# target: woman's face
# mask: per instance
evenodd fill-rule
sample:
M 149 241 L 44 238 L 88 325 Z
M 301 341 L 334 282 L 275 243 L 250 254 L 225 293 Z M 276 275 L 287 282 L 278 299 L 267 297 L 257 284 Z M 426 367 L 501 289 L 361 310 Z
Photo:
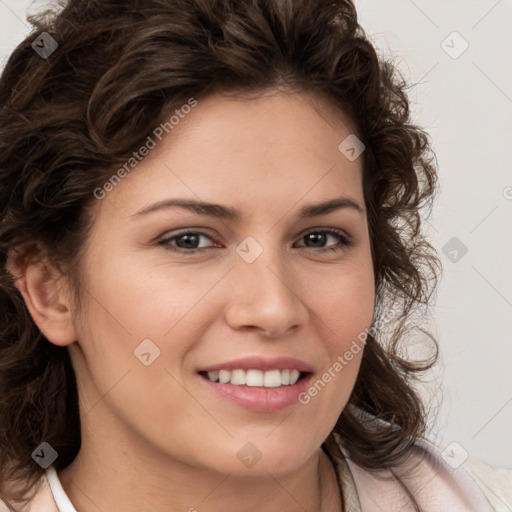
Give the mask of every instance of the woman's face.
M 370 326 L 374 307 L 374 279 L 362 184 L 362 160 L 340 144 L 353 132 L 347 119 L 317 98 L 304 94 L 288 96 L 281 93 L 249 102 L 216 95 L 200 100 L 193 109 L 185 108 L 169 136 L 161 139 L 135 167 L 95 204 L 95 223 L 85 248 L 82 271 L 82 310 L 73 318 L 78 341 L 70 346 L 81 398 L 83 447 L 95 443 L 102 446 L 103 457 L 135 456 L 139 464 L 157 459 L 225 473 L 253 475 L 284 474 L 302 466 L 318 449 L 332 429 L 349 398 L 359 369 L 365 330 Z M 344 206 L 306 215 L 302 211 L 315 205 L 343 198 Z M 213 203 L 220 206 L 187 208 L 169 205 L 174 200 Z M 233 378 L 235 383 L 211 382 L 204 372 L 209 369 L 224 380 Z M 294 385 L 286 384 L 294 369 L 306 374 Z

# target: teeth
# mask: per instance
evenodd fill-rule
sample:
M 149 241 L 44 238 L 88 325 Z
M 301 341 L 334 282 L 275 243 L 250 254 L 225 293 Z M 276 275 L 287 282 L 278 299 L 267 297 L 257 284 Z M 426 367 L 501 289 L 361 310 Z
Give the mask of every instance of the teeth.
M 290 385 L 292 385 L 296 383 L 299 378 L 300 374 L 301 373 L 297 370 L 295 369 L 290 371 Z
M 263 379 L 263 383 L 265 387 L 278 387 L 282 385 L 282 381 L 281 372 L 278 370 L 274 370 L 272 371 L 268 371 L 264 373 Z
M 220 370 L 219 373 L 219 379 L 220 383 L 226 383 L 230 382 L 231 378 L 231 372 L 226 370 Z
M 299 371 L 295 369 L 263 371 L 252 369 L 246 371 L 241 369 L 236 369 L 231 371 L 225 370 L 207 372 L 208 379 L 214 382 L 227 383 L 235 385 L 245 385 L 251 387 L 265 387 L 270 388 L 291 385 L 295 384 L 298 380 L 300 375 Z
M 219 372 L 217 371 L 211 371 L 213 372 L 208 372 L 208 377 L 210 380 L 215 382 L 216 381 L 219 379 Z
M 259 370 L 248 370 L 246 373 L 246 385 L 249 386 L 253 387 L 258 386 L 263 386 L 263 372 Z
M 230 381 L 232 384 L 239 385 L 245 385 L 246 383 L 246 376 L 244 371 L 242 370 L 233 370 L 231 373 L 231 377 Z

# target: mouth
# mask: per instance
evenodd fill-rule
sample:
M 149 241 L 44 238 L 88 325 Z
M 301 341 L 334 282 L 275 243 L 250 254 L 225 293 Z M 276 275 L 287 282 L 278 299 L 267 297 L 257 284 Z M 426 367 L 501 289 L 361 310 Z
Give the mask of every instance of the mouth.
M 240 369 L 231 370 L 223 369 L 216 371 L 199 371 L 199 375 L 211 382 L 221 384 L 229 384 L 235 386 L 241 386 L 253 388 L 276 388 L 292 386 L 307 377 L 312 372 L 302 372 L 295 368 L 282 370 L 276 369 L 264 371 L 257 369 Z
M 232 370 L 218 370 L 197 372 L 201 385 L 217 399 L 232 406 L 260 413 L 273 413 L 299 406 L 304 407 L 298 398 L 310 387 L 314 372 L 301 372 L 297 369 L 273 370 L 264 371 L 255 369 L 236 369 Z
M 272 413 L 301 404 L 299 400 L 299 395 L 307 390 L 313 377 L 313 366 L 305 361 L 291 357 L 264 357 L 253 355 L 219 363 L 198 369 L 197 374 L 201 384 L 217 398 L 221 398 L 228 404 L 259 412 Z

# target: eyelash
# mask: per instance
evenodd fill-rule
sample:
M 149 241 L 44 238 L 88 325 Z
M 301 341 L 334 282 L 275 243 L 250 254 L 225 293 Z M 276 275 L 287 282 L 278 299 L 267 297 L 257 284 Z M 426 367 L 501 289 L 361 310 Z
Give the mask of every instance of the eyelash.
M 306 233 L 300 238 L 302 239 L 311 234 L 315 233 L 319 233 L 331 235 L 337 238 L 340 242 L 341 247 L 339 246 L 323 248 L 319 248 L 316 252 L 323 253 L 335 252 L 340 251 L 353 245 L 353 240 L 341 231 L 330 229 L 316 229 Z M 183 254 L 193 254 L 201 252 L 209 248 L 186 249 L 174 247 L 168 243 L 186 235 L 201 235 L 213 240 L 210 236 L 205 233 L 198 231 L 186 231 L 170 237 L 168 237 L 158 242 L 164 249 Z M 313 246 L 312 249 L 316 249 Z

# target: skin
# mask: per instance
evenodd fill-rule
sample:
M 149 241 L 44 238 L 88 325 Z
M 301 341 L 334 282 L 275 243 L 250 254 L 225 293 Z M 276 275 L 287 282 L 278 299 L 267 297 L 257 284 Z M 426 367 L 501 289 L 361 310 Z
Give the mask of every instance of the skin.
M 67 278 L 41 262 L 15 267 L 19 288 L 36 323 L 52 343 L 69 347 L 79 386 L 83 447 L 72 464 L 58 473 L 66 492 L 78 511 L 269 511 L 317 511 L 341 510 L 333 467 L 321 447 L 349 399 L 359 368 L 362 350 L 306 405 L 296 404 L 281 411 L 264 413 L 241 408 L 211 393 L 196 374 L 200 367 L 250 355 L 297 357 L 311 364 L 318 379 L 371 323 L 376 295 L 362 183 L 362 157 L 350 162 L 337 147 L 353 130 L 349 119 L 320 98 L 310 94 L 276 91 L 254 101 L 244 101 L 217 94 L 203 99 L 141 163 L 94 206 L 94 224 L 80 266 L 83 300 L 80 312 L 75 309 Z M 203 216 L 178 208 L 161 209 L 138 217 L 135 212 L 169 198 L 199 199 L 234 207 L 243 214 L 240 222 Z M 343 196 L 355 200 L 363 213 L 346 207 L 314 218 L 298 220 L 299 208 Z M 204 252 L 188 254 L 182 237 L 161 246 L 158 242 L 177 234 L 184 227 L 207 234 L 197 239 Z M 315 245 L 304 235 L 322 228 L 340 229 L 354 241 L 346 248 L 331 234 Z M 250 264 L 234 251 L 247 236 L 254 237 L 264 252 Z M 145 367 L 133 352 L 148 337 L 160 349 L 160 356 Z M 249 441 L 258 448 L 262 458 L 250 468 L 242 464 L 236 453 Z M 320 252 L 325 247 L 339 247 L 338 251 Z M 182 247 L 183 254 L 168 249 Z

